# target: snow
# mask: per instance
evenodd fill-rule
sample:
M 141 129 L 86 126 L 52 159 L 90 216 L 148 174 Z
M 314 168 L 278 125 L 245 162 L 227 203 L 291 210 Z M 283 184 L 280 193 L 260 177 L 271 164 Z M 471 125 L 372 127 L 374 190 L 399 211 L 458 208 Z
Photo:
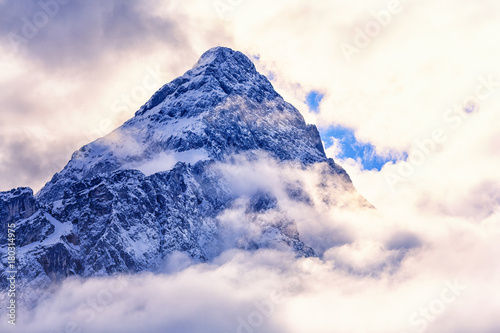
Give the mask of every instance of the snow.
M 145 228 L 142 226 L 134 226 L 127 232 L 120 228 L 120 236 L 123 240 L 126 245 L 125 251 L 132 254 L 137 257 L 142 256 L 146 254 L 151 251 L 151 247 L 154 242 L 153 240 L 157 235 L 153 234 L 152 230 Z
M 64 207 L 63 201 L 62 199 L 60 200 L 54 201 L 52 206 L 53 208 L 53 210 L 58 211 L 62 210 Z
M 192 150 L 180 152 L 173 151 L 168 153 L 162 152 L 152 159 L 138 165 L 128 164 L 123 167 L 125 169 L 135 169 L 140 171 L 147 176 L 151 175 L 158 172 L 171 170 L 177 162 L 182 162 L 190 164 L 194 164 L 201 160 L 205 160 L 209 158 L 207 151 L 203 149 L 195 149 L 197 150 Z
M 202 56 L 193 68 L 201 67 L 205 65 L 209 64 L 215 61 L 217 57 L 216 51 L 220 49 L 218 48 L 214 48 L 212 49 L 211 49 L 204 54 Z
M 28 195 L 32 194 L 32 190 L 30 188 L 24 187 L 20 187 L 20 188 L 9 190 L 11 191 L 6 192 L 2 192 L 1 195 L 0 199 L 6 201 L 12 200 L 13 198 L 18 197 L 23 194 L 28 194 Z
M 311 131 L 298 111 L 277 94 L 268 80 L 258 74 L 242 54 L 233 54 L 229 49 L 215 48 L 205 54 L 195 68 L 160 90 L 149 102 L 151 107 L 138 111 L 134 117 L 106 136 L 90 143 L 74 154 L 69 164 L 40 191 L 37 197 L 40 207 L 36 222 L 43 216 L 50 222 L 34 225 L 35 231 L 46 232 L 51 223 L 55 231 L 44 240 L 18 248 L 26 267 L 34 268 L 29 273 L 31 281 L 47 278 L 47 274 L 36 262 L 36 256 L 47 251 L 49 246 L 60 243 L 73 249 L 65 265 L 71 265 L 72 259 L 85 263 L 84 272 L 89 275 L 106 274 L 106 270 L 119 272 L 128 271 L 131 264 L 140 269 L 155 270 L 166 254 L 174 250 L 185 252 L 196 261 L 205 261 L 216 256 L 225 245 L 218 239 L 221 228 L 216 217 L 243 196 L 238 188 L 245 186 L 245 195 L 254 196 L 254 191 L 245 168 L 239 168 L 241 182 L 230 182 L 211 164 L 192 167 L 197 161 L 212 160 L 233 168 L 233 156 L 268 156 L 280 163 L 300 163 L 304 166 L 327 161 L 317 131 Z M 259 246 L 275 248 L 293 248 L 307 256 L 314 252 L 297 238 L 287 236 L 284 229 L 268 224 L 263 234 L 259 233 L 253 238 Z M 68 245 L 61 237 L 73 232 L 80 241 L 79 247 Z M 178 161 L 191 165 L 166 174 L 145 178 L 137 170 L 148 176 L 173 169 Z M 87 224 L 78 228 L 70 222 L 61 223 L 50 214 L 45 209 L 64 220 Z M 268 182 L 266 175 L 257 175 L 255 183 Z M 17 223 L 35 223 L 34 217 Z M 242 220 L 245 224 L 251 217 L 242 214 Z M 96 188 L 97 198 L 91 195 Z M 120 170 L 119 177 L 115 177 L 116 170 Z
M 59 243 L 62 236 L 70 234 L 72 232 L 73 226 L 71 223 L 62 223 L 53 217 L 44 211 L 43 215 L 55 228 L 54 232 L 41 242 L 35 242 L 27 245 L 23 247 L 19 247 L 16 252 L 20 255 L 23 255 L 37 248 L 41 247 L 45 247 Z M 29 224 L 29 221 L 37 215 L 36 213 L 25 222 Z
M 202 132 L 203 128 L 201 120 L 201 116 L 197 117 L 189 118 L 182 118 L 173 120 L 168 122 L 161 126 L 158 126 L 153 129 L 147 129 L 153 133 L 151 139 L 157 141 L 164 140 L 172 136 L 181 137 L 185 137 L 185 134 L 190 133 L 198 134 Z

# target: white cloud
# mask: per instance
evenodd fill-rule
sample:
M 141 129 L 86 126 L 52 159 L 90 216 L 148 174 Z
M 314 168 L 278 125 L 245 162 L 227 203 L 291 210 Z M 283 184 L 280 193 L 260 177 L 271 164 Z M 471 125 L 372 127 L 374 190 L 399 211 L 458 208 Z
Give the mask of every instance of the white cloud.
M 318 205 L 314 211 L 285 199 L 272 163 L 227 169 L 240 193 L 262 186 L 276 189 L 288 213 L 296 218 L 301 238 L 325 256 L 321 259 L 295 259 L 264 251 L 252 255 L 236 252 L 227 253 L 214 264 L 188 267 L 183 258 L 174 258 L 164 269 L 172 275 L 147 275 L 125 277 L 128 287 L 95 312 L 95 319 L 89 323 L 75 311 L 109 285 L 110 279 L 71 280 L 65 283 L 46 306 L 38 307 L 28 329 L 35 332 L 76 321 L 85 332 L 137 331 L 192 331 L 208 329 L 236 332 L 239 316 L 245 321 L 258 310 L 253 301 L 268 301 L 272 291 L 283 291 L 284 299 L 258 329 L 273 332 L 416 332 L 418 327 L 410 323 L 410 317 L 429 328 L 426 332 L 492 332 L 500 330 L 496 312 L 500 302 L 496 286 L 498 279 L 499 203 L 499 126 L 497 112 L 500 102 L 499 87 L 479 88 L 484 78 L 500 81 L 498 69 L 499 37 L 498 3 L 493 1 L 401 1 L 402 11 L 364 48 L 348 62 L 340 48 L 341 42 L 352 43 L 357 29 L 374 20 L 371 11 L 387 10 L 389 1 L 260 1 L 222 2 L 231 5 L 222 20 L 210 1 L 193 0 L 171 3 L 149 2 L 156 19 L 167 19 L 187 39 L 183 42 L 162 43 L 162 34 L 149 34 L 143 45 L 134 37 L 131 47 L 104 48 L 97 59 L 87 62 L 72 61 L 62 53 L 57 67 L 38 46 L 20 55 L 1 71 L 0 160 L 0 189 L 29 185 L 37 189 L 55 172 L 61 169 L 73 151 L 108 132 L 129 117 L 146 99 L 129 98 L 121 112 L 113 112 L 122 95 L 131 96 L 150 74 L 149 68 L 161 68 L 161 84 L 174 78 L 192 66 L 203 51 L 219 43 L 261 57 L 256 66 L 265 73 L 273 72 L 276 89 L 302 112 L 308 121 L 323 127 L 338 125 L 352 127 L 361 141 L 372 143 L 378 152 L 407 151 L 410 159 L 385 166 L 380 172 L 362 170 L 360 163 L 351 159 L 341 160 L 359 191 L 379 209 L 373 212 L 330 209 L 320 204 L 319 193 L 313 192 L 314 173 L 307 173 L 302 180 Z M 419 311 L 439 306 L 447 282 L 457 279 L 468 287 L 433 320 L 426 320 Z M 325 93 L 320 114 L 308 113 L 304 95 L 313 89 Z M 479 91 L 482 97 L 470 117 L 461 111 L 447 113 L 458 104 L 460 108 Z M 73 44 L 90 42 L 89 49 L 96 50 L 107 40 L 72 38 Z M 57 36 L 39 33 L 37 45 L 52 45 Z M 225 216 L 229 221 L 239 218 L 236 210 Z M 288 288 L 294 277 L 299 277 L 300 285 Z M 397 244 L 415 244 L 410 248 L 391 248 Z M 297 177 L 297 173 L 287 169 L 284 177 Z M 326 152 L 336 158 L 337 145 Z M 156 89 L 148 85 L 147 95 Z M 92 23 L 81 23 L 84 30 Z
M 20 316 L 21 328 L 31 332 L 62 332 L 65 325 L 75 325 L 79 332 L 133 332 L 141 329 L 150 332 L 176 331 L 187 332 L 200 330 L 236 332 L 245 332 L 244 325 L 255 331 L 288 332 L 321 332 L 338 330 L 356 332 L 418 332 L 422 324 L 428 326 L 427 332 L 455 332 L 459 327 L 465 332 L 495 331 L 500 326 L 495 310 L 500 304 L 496 289 L 496 282 L 499 276 L 491 261 L 498 253 L 498 236 L 483 234 L 480 227 L 468 225 L 462 221 L 456 219 L 436 232 L 426 232 L 424 246 L 411 249 L 402 256 L 398 264 L 391 259 L 399 250 L 389 250 L 384 244 L 369 240 L 360 240 L 350 244 L 328 250 L 323 258 L 294 258 L 288 254 L 263 249 L 253 253 L 237 251 L 226 252 L 209 264 L 199 264 L 185 268 L 189 263 L 181 255 L 169 260 L 170 275 L 143 274 L 113 278 L 70 279 L 35 309 Z M 362 232 L 364 237 L 378 238 L 374 230 Z M 419 229 L 426 229 L 438 221 L 423 222 Z M 425 312 L 434 319 L 427 321 Z M 377 223 L 376 217 L 369 223 Z
M 149 160 L 145 162 L 141 162 L 140 164 L 134 163 L 123 166 L 124 169 L 136 169 L 148 176 L 155 173 L 162 171 L 167 171 L 173 168 L 177 162 L 181 162 L 195 165 L 194 164 L 199 161 L 207 159 L 208 155 L 206 151 L 202 149 L 197 149 L 193 150 L 179 152 L 173 152 L 168 154 L 164 153 L 160 153 L 156 156 Z

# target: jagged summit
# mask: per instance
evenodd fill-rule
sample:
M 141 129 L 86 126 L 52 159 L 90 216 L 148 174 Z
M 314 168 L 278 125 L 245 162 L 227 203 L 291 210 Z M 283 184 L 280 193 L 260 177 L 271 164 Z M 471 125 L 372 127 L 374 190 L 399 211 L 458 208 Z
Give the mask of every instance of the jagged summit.
M 227 47 L 218 46 L 210 49 L 203 53 L 199 60 L 195 65 L 193 69 L 197 68 L 216 67 L 223 65 L 234 70 L 237 68 L 240 68 L 246 71 L 251 71 L 256 72 L 254 64 L 242 53 L 238 51 L 235 51 Z
M 36 196 L 27 188 L 0 193 L 0 220 L 15 223 L 18 249 L 20 291 L 31 285 L 40 290 L 71 275 L 90 276 L 127 272 L 160 271 L 166 257 L 175 252 L 182 252 L 197 262 L 209 261 L 228 249 L 254 250 L 268 248 L 290 251 L 299 256 L 313 256 L 316 252 L 301 241 L 294 216 L 290 216 L 286 207 L 301 205 L 311 210 L 320 205 L 346 206 L 352 204 L 366 205 L 366 201 L 356 192 L 346 172 L 331 159 L 326 157 L 318 131 L 314 125 L 307 125 L 298 110 L 285 101 L 245 55 L 227 48 L 217 47 L 205 52 L 195 66 L 180 77 L 160 88 L 136 113 L 133 117 L 111 133 L 86 145 L 74 153 L 67 165 L 48 182 Z M 5 273 L 7 265 L 6 232 L 0 232 L 0 288 L 6 287 Z M 263 164 L 271 174 L 262 175 L 257 164 Z M 36 296 L 26 302 L 34 304 Z
M 161 103 L 168 97 L 173 97 L 177 99 L 180 95 L 185 95 L 187 99 L 196 103 L 201 107 L 208 107 L 213 106 L 229 95 L 236 95 L 245 96 L 260 102 L 264 99 L 271 100 L 279 97 L 266 77 L 257 72 L 254 65 L 247 56 L 240 52 L 224 47 L 215 47 L 204 53 L 194 67 L 182 76 L 165 85 L 157 92 L 152 97 L 135 115 L 141 115 L 154 108 Z M 202 93 L 209 93 L 214 98 L 208 103 L 204 103 L 199 97 L 204 97 Z M 194 91 L 198 94 L 189 94 Z M 194 114 L 187 114 L 188 117 Z
M 50 201 L 62 197 L 66 182 L 84 179 L 122 169 L 137 169 L 148 175 L 156 172 L 170 170 L 177 161 L 192 163 L 206 159 L 224 160 L 229 155 L 257 150 L 265 152 L 281 161 L 293 160 L 308 164 L 327 160 L 319 133 L 314 125 L 307 125 L 299 111 L 280 97 L 266 77 L 257 72 L 252 62 L 242 53 L 218 46 L 204 53 L 194 68 L 159 89 L 130 120 L 108 135 L 85 146 L 73 154 L 71 161 L 37 194 L 41 201 Z

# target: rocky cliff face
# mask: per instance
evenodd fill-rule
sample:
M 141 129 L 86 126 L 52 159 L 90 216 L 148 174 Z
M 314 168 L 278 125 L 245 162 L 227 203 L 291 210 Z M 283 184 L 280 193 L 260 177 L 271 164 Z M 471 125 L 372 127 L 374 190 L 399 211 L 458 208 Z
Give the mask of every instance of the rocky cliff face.
M 3 223 L 0 223 L 0 246 L 5 246 L 7 243 L 7 226 L 9 223 L 28 218 L 36 212 L 38 208 L 36 201 L 33 195 L 33 191 L 29 188 L 18 188 L 7 192 L 0 192 L 0 221 Z
M 110 134 L 83 147 L 75 153 L 64 169 L 55 175 L 35 197 L 30 189 L 22 188 L 0 193 L 0 250 L 2 254 L 1 276 L 6 269 L 6 222 L 16 222 L 19 276 L 22 283 L 40 288 L 72 275 L 87 276 L 106 275 L 123 272 L 158 271 L 167 255 L 177 251 L 185 253 L 196 262 L 209 261 L 226 249 L 235 248 L 247 249 L 270 248 L 293 251 L 300 256 L 314 256 L 314 251 L 302 242 L 293 218 L 282 208 L 281 201 L 288 200 L 315 205 L 308 193 L 312 190 L 291 177 L 281 179 L 275 184 L 244 187 L 235 184 L 234 175 L 225 166 L 237 167 L 239 160 L 254 165 L 268 161 L 278 169 L 285 166 L 301 173 L 313 169 L 319 173 L 314 187 L 322 193 L 322 201 L 332 204 L 353 200 L 361 205 L 370 206 L 356 192 L 346 172 L 331 159 L 326 157 L 316 126 L 306 124 L 300 113 L 277 93 L 267 79 L 258 73 L 250 60 L 240 52 L 219 47 L 207 51 L 193 68 L 180 77 L 162 87 L 132 118 Z M 243 180 L 249 175 L 242 173 L 237 176 Z M 230 215 L 237 207 L 240 214 Z M 0 286 L 6 282 L 2 275 Z

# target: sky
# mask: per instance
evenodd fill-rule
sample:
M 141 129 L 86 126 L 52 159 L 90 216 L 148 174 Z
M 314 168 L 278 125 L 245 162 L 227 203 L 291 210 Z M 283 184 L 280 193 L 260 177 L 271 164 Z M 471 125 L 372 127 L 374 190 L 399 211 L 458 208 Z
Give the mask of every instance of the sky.
M 0 46 L 2 50 L 0 138 L 0 190 L 7 190 L 20 186 L 30 186 L 36 191 L 67 163 L 72 153 L 84 144 L 108 133 L 127 119 L 160 87 L 192 67 L 201 54 L 210 47 L 222 45 L 242 51 L 253 58 L 259 70 L 270 78 L 278 91 L 302 112 L 308 122 L 318 124 L 326 149 L 340 160 L 352 160 L 366 170 L 392 169 L 399 160 L 402 164 L 413 151 L 418 152 L 417 142 L 429 139 L 437 127 L 458 136 L 465 132 L 464 109 L 468 115 L 494 108 L 498 86 L 494 83 L 499 74 L 496 65 L 498 50 L 495 9 L 497 5 L 492 1 L 475 4 L 470 1 L 432 3 L 428 1 L 373 1 L 369 2 L 313 1 L 309 3 L 275 1 L 271 3 L 243 1 L 139 1 L 132 3 L 114 2 L 48 1 L 1 1 Z M 483 82 L 490 80 L 493 90 L 485 100 L 466 100 Z
M 394 154 L 382 155 L 377 154 L 374 146 L 369 143 L 359 141 L 356 137 L 354 129 L 338 125 L 331 125 L 320 129 L 320 134 L 326 149 L 330 149 L 335 152 L 334 155 L 337 159 L 352 159 L 357 161 L 363 169 L 368 170 L 377 169 L 379 172 L 383 166 L 390 162 L 394 163 L 400 160 L 406 159 L 407 155 L 403 153 L 396 156 Z M 314 90 L 307 93 L 305 102 L 309 111 L 315 113 L 319 113 L 320 104 L 325 95 L 319 92 Z
M 89 326 L 106 327 L 106 316 L 132 311 L 141 320 L 141 309 L 151 309 L 158 319 L 160 306 L 175 312 L 177 320 L 170 328 L 198 329 L 208 323 L 229 332 L 249 318 L 276 289 L 287 296 L 259 328 L 272 332 L 366 332 L 499 332 L 500 324 L 495 311 L 500 305 L 497 287 L 500 276 L 498 261 L 500 234 L 500 120 L 500 3 L 496 1 L 449 0 L 353 1 L 243 0 L 109 1 L 58 0 L 26 1 L 0 0 L 0 191 L 27 185 L 36 191 L 67 163 L 73 152 L 85 144 L 110 132 L 130 117 L 160 87 L 190 69 L 204 51 L 219 44 L 243 52 L 253 60 L 258 70 L 269 78 L 276 90 L 302 113 L 307 122 L 318 125 L 328 155 L 346 169 L 358 191 L 377 208 L 377 213 L 326 211 L 314 217 L 314 227 L 304 224 L 298 229 L 312 239 L 345 228 L 352 237 L 350 243 L 326 249 L 322 260 L 282 258 L 280 254 L 237 254 L 223 258 L 212 266 L 192 266 L 173 275 L 124 278 L 139 288 L 115 294 Z M 87 294 L 71 293 L 77 286 L 96 296 L 110 281 L 98 280 L 70 281 L 54 297 L 81 305 Z M 62 324 L 73 318 L 63 301 L 53 311 L 41 307 L 36 314 L 40 323 L 60 318 Z M 199 308 L 184 300 L 178 304 L 167 300 L 184 290 L 200 300 Z M 300 291 L 276 283 L 295 275 L 300 278 Z M 120 299 L 137 299 L 137 308 L 123 310 Z M 150 329 L 161 331 L 165 322 L 155 318 Z M 413 242 L 417 244 L 406 252 L 394 244 Z M 124 327 L 135 328 L 133 318 L 124 318 Z M 194 314 L 200 318 L 198 328 L 188 321 Z M 239 284 L 240 271 L 253 272 Z M 383 257 L 399 264 L 385 267 Z M 146 282 L 166 287 L 152 290 Z M 153 297 L 157 292 L 164 296 L 164 303 Z M 285 261 L 287 268 L 275 268 Z M 404 260 L 394 260 L 404 252 Z

